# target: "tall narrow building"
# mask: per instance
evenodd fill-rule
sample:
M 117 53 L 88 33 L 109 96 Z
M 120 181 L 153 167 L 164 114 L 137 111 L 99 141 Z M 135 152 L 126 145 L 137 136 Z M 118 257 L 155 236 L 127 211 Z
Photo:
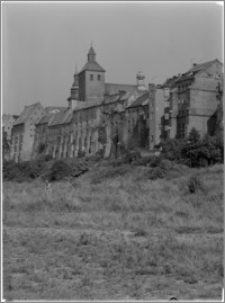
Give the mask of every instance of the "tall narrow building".
M 79 74 L 79 99 L 82 101 L 103 100 L 105 91 L 105 70 L 97 63 L 96 58 L 96 54 L 92 46 L 91 46 L 87 55 L 87 62 L 82 69 Z

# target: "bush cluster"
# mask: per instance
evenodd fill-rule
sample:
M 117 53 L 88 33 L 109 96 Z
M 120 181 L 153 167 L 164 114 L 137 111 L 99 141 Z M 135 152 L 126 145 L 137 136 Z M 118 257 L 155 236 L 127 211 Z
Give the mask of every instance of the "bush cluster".
M 45 171 L 45 163 L 42 161 L 39 160 L 35 161 L 28 161 L 17 163 L 16 163 L 12 161 L 4 161 L 3 164 L 3 178 L 6 180 L 14 180 L 19 182 L 23 182 L 23 181 L 35 179 L 40 176 L 43 171 L 44 169 Z
M 195 176 L 191 176 L 188 180 L 188 188 L 190 193 L 196 193 L 203 189 L 203 185 L 201 180 L 199 176 L 197 175 L 193 175 Z
M 207 135 L 201 139 L 199 134 L 197 130 L 193 128 L 190 133 L 188 138 L 180 140 L 176 139 L 170 139 L 165 141 L 162 145 L 162 156 L 163 158 L 171 160 L 188 165 L 190 167 L 198 167 L 211 165 L 217 163 L 223 162 L 223 154 L 224 152 L 223 139 L 222 135 L 211 136 Z
M 83 157 L 74 159 L 53 160 L 51 155 L 46 155 L 40 154 L 37 160 L 33 161 L 17 163 L 4 161 L 3 166 L 3 178 L 6 180 L 14 180 L 20 182 L 35 179 L 40 177 L 52 181 L 59 181 L 65 178 L 71 177 L 75 178 L 88 171 L 91 166 L 105 166 L 106 172 L 101 172 L 97 182 L 112 175 L 119 175 L 124 173 L 123 168 L 128 165 L 149 166 L 148 178 L 152 180 L 167 177 L 173 173 L 177 174 L 174 164 L 183 164 L 190 167 L 200 167 L 222 162 L 223 160 L 223 139 L 222 135 L 212 136 L 205 136 L 202 140 L 198 132 L 193 128 L 190 133 L 188 138 L 180 140 L 176 139 L 169 139 L 162 144 L 162 152 L 160 156 L 150 156 L 142 158 L 139 151 L 127 151 L 119 158 L 112 160 L 102 161 L 102 155 L 100 154 L 87 158 Z
M 80 175 L 89 170 L 90 163 L 83 159 L 61 160 L 53 160 L 48 155 L 44 156 L 40 156 L 37 160 L 27 161 L 16 163 L 12 161 L 3 161 L 3 180 L 13 180 L 19 182 L 21 182 L 38 178 L 46 179 L 50 181 L 59 181 L 69 177 L 76 177 Z

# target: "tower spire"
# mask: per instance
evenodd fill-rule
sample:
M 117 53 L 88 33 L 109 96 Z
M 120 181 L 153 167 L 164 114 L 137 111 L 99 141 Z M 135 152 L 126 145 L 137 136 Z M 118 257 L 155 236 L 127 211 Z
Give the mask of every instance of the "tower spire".
M 92 45 L 92 41 L 91 44 L 87 57 L 88 55 L 88 62 L 95 62 L 96 60 L 96 54 Z

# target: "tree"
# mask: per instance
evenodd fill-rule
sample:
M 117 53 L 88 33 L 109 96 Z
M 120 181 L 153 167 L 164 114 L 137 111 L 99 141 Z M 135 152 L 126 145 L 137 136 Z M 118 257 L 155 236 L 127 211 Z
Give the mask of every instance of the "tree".
M 197 143 L 200 141 L 200 135 L 198 131 L 193 127 L 190 132 L 188 138 L 190 144 Z

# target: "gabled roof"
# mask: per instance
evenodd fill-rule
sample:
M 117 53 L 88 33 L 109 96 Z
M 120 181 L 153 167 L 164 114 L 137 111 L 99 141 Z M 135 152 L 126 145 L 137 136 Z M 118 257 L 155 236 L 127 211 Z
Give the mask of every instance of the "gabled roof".
M 214 59 L 214 60 L 200 64 L 197 64 L 192 67 L 189 71 L 190 72 L 198 72 L 202 70 L 204 70 L 211 66 L 211 64 L 215 63 L 217 61 L 220 63 L 218 59 Z
M 40 125 L 47 124 L 49 123 L 52 118 L 53 120 L 54 114 L 46 114 L 46 116 L 45 114 L 37 124 L 36 122 L 36 125 Z
M 131 105 L 126 108 L 129 108 L 138 107 L 148 105 L 149 95 L 149 94 L 150 93 L 146 92 L 145 93 L 136 99 Z
M 74 111 L 78 111 L 84 109 L 98 106 L 102 105 L 103 101 L 101 100 L 96 99 L 98 100 L 84 101 L 80 101 L 78 105 L 72 110 Z
M 79 74 L 84 71 L 94 71 L 105 72 L 105 70 L 95 61 L 88 61 L 84 66 L 80 72 Z
M 65 109 L 60 112 L 55 114 L 51 120 L 50 118 L 49 125 L 49 126 L 53 126 L 65 124 L 70 123 L 72 119 L 72 110 L 67 108 Z
M 171 88 L 175 83 L 177 79 L 178 81 L 178 76 L 174 76 L 174 77 L 168 79 L 163 83 L 162 88 Z
M 45 111 L 47 114 L 50 113 L 56 113 L 66 109 L 68 107 L 63 107 L 53 106 L 49 106 L 51 107 L 47 107 L 46 106 Z
M 123 90 L 124 91 L 132 91 L 136 89 L 137 89 L 137 85 L 129 84 L 125 84 L 109 83 L 105 83 L 105 94 L 108 95 L 113 95 L 119 93 L 119 91 Z
M 195 64 L 191 69 L 181 75 L 181 76 L 175 81 L 178 82 L 185 80 L 190 80 L 194 79 L 194 76 L 201 71 L 206 69 L 210 67 L 211 65 L 217 61 L 218 62 L 221 64 L 223 64 L 217 59 L 211 61 L 199 64 Z
M 13 125 L 16 126 L 14 125 L 24 124 L 29 118 L 37 107 L 40 106 L 42 107 L 40 103 L 37 103 L 29 106 L 25 106 L 23 111 L 19 116 L 17 120 L 15 121 Z

